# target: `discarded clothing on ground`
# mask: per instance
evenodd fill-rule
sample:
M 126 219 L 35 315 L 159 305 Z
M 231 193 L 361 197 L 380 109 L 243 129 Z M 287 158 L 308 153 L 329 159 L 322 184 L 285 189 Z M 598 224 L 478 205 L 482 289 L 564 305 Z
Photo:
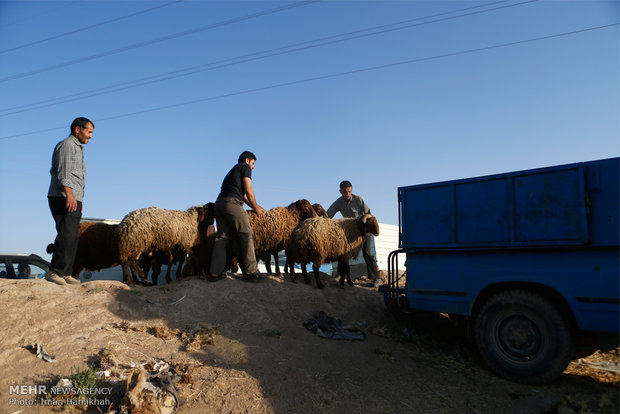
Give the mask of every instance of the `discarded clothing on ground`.
M 324 312 L 320 310 L 313 319 L 312 318 L 303 323 L 303 324 L 307 329 L 323 338 L 332 339 L 355 340 L 364 340 L 366 337 L 365 333 L 351 325 L 343 324 L 342 320 L 336 317 L 330 317 Z

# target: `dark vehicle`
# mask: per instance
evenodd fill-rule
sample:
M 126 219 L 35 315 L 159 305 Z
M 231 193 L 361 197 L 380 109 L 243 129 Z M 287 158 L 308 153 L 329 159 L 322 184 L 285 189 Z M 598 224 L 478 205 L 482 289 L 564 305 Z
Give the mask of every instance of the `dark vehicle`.
M 0 254 L 0 278 L 17 279 L 34 279 L 43 278 L 49 269 L 50 263 L 39 256 L 34 254 L 27 255 L 25 254 Z
M 497 374 L 513 381 L 537 384 L 549 382 L 561 374 L 574 356 L 575 334 L 584 331 L 613 333 L 617 341 L 620 325 L 620 207 L 620 157 L 602 160 L 437 183 L 398 188 L 400 236 L 400 250 L 391 253 L 389 260 L 389 282 L 382 287 L 388 307 L 397 312 L 420 310 L 444 313 L 465 320 L 483 359 Z M 399 254 L 406 254 L 406 283 L 402 287 L 397 279 Z

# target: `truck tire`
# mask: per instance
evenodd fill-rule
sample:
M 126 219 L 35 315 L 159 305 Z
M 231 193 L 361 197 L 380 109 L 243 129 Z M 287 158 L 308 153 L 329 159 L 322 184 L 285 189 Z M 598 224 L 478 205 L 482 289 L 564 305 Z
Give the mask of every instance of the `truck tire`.
M 474 326 L 476 343 L 481 356 L 494 372 L 503 377 L 512 381 L 530 384 L 543 384 L 551 381 L 561 375 L 574 356 L 574 342 L 573 331 L 570 324 L 557 308 L 552 303 L 541 296 L 531 292 L 519 290 L 501 292 L 487 300 L 476 317 Z

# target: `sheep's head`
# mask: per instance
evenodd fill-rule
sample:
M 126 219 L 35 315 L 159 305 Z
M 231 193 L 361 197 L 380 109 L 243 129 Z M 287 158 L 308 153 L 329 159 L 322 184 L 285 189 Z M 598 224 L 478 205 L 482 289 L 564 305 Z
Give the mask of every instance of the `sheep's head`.
M 203 206 L 194 207 L 198 213 L 197 221 L 198 223 L 198 230 L 199 238 L 196 243 L 200 243 L 200 240 L 205 240 L 209 233 L 209 229 L 213 227 L 214 219 L 214 203 L 208 203 Z
M 198 223 L 202 223 L 204 221 L 205 217 L 205 210 L 203 206 L 195 206 L 197 207 L 193 207 L 188 210 L 189 211 L 191 212 L 192 210 L 196 212 L 197 214 L 197 221 Z
M 317 216 L 316 212 L 307 199 L 301 199 L 291 204 L 288 208 L 292 208 L 296 209 L 299 213 L 301 220 L 304 220 L 308 218 L 312 218 Z
M 207 224 L 208 225 L 212 225 L 214 222 L 214 214 L 215 216 L 214 207 L 214 202 L 210 202 L 204 205 L 204 220 Z
M 367 233 L 371 233 L 376 236 L 380 235 L 379 234 L 379 227 L 378 223 L 376 219 L 373 215 L 369 214 L 367 214 L 362 217 L 362 223 L 364 227 L 365 232 Z
M 328 218 L 328 215 L 324 208 L 323 208 L 321 204 L 317 203 L 316 203 L 312 205 L 313 208 L 318 217 L 321 217 Z

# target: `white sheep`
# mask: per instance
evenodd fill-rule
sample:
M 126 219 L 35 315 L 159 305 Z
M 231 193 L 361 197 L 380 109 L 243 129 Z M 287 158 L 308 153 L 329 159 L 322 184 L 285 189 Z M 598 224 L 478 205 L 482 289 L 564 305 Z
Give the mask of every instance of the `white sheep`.
M 203 206 L 191 207 L 187 211 L 169 210 L 154 207 L 150 207 L 132 211 L 124 217 L 115 232 L 115 241 L 118 248 L 118 253 L 122 268 L 124 282 L 133 286 L 130 276 L 130 268 L 139 275 L 145 283 L 146 279 L 137 262 L 142 254 L 146 254 L 160 250 L 169 251 L 180 250 L 191 254 L 191 249 L 199 243 L 202 237 L 206 237 L 206 230 L 209 224 L 213 224 L 213 203 Z
M 318 270 L 323 263 L 334 261 L 347 261 L 357 256 L 368 233 L 379 236 L 379 228 L 376 218 L 369 214 L 356 218 L 347 218 L 335 220 L 321 217 L 307 219 L 298 226 L 293 233 L 286 249 L 286 254 L 291 266 L 291 278 L 295 280 L 293 263 L 313 263 L 313 269 L 317 288 L 323 289 Z M 310 283 L 305 270 L 305 266 L 301 266 L 305 282 Z

